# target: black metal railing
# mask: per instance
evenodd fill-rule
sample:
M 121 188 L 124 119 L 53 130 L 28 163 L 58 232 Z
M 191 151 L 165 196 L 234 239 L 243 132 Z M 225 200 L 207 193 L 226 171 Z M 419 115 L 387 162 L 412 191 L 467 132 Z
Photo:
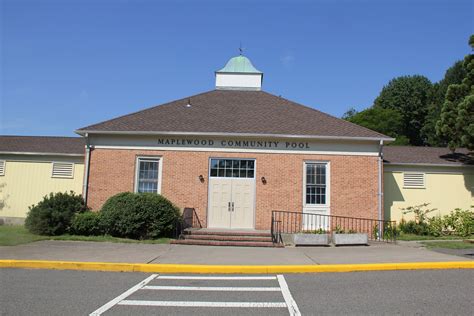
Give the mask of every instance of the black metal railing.
M 283 211 L 272 211 L 272 218 L 271 229 L 272 239 L 274 243 L 282 243 L 282 234 L 291 234 L 308 232 L 321 233 L 366 233 L 370 241 L 394 242 L 396 239 L 396 221 L 390 221 L 365 218 L 361 218 L 311 213 Z
M 176 223 L 175 236 L 175 238 L 179 239 L 183 236 L 185 229 L 192 228 L 202 228 L 202 226 L 198 216 L 194 208 L 184 208 L 182 216 L 180 217 Z

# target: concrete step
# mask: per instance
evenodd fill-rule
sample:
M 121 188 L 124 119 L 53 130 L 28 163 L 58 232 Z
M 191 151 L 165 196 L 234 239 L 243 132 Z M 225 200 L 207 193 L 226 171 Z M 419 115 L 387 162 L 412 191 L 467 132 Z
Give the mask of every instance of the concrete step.
M 283 246 L 278 244 L 274 244 L 271 242 L 258 242 L 236 241 L 222 241 L 206 240 L 184 239 L 179 240 L 172 240 L 171 243 L 173 244 L 194 245 L 217 246 L 232 246 L 255 247 L 281 247 Z
M 183 235 L 185 239 L 200 240 L 226 241 L 234 241 L 257 242 L 272 242 L 272 240 L 271 236 L 244 236 L 236 235 L 238 236 L 230 235 L 220 235 L 192 234 Z
M 190 235 L 204 235 L 225 236 L 241 236 L 262 237 L 271 237 L 271 233 L 270 232 L 260 231 L 235 231 L 229 230 L 230 231 L 225 231 L 203 230 L 199 229 L 197 230 L 187 230 L 186 229 L 185 234 Z

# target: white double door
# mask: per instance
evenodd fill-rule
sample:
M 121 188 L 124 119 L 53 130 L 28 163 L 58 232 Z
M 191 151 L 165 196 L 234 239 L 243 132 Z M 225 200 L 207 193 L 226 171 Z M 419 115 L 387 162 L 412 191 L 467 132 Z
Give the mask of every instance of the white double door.
M 209 228 L 245 229 L 254 229 L 255 207 L 255 178 L 227 178 L 211 177 L 209 180 L 209 201 L 208 224 Z

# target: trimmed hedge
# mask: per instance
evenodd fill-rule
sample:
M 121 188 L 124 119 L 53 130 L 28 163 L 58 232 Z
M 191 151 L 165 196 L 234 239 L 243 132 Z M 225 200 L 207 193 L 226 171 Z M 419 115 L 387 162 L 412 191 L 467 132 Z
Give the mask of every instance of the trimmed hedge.
M 88 212 L 80 213 L 76 214 L 72 220 L 70 231 L 71 234 L 87 236 L 95 236 L 102 235 L 104 231 L 100 221 L 100 213 L 96 212 L 86 211 Z
M 169 235 L 173 230 L 180 215 L 179 209 L 163 196 L 152 193 L 135 193 L 127 192 L 125 193 L 120 193 L 108 199 L 101 209 L 100 220 L 102 226 L 105 230 L 104 233 L 115 237 L 119 237 L 137 239 L 153 239 Z
M 50 195 L 45 197 L 38 204 L 31 206 L 29 211 L 25 220 L 25 227 L 31 232 L 35 234 L 51 236 L 60 235 L 69 231 L 72 219 L 76 213 L 80 213 L 86 211 L 84 201 L 81 195 L 77 195 L 72 191 L 69 193 L 50 193 Z

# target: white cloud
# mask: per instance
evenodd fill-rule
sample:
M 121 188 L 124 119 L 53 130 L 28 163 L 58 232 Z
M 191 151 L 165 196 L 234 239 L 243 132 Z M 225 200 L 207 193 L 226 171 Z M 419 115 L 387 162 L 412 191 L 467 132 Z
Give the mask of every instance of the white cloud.
M 289 53 L 281 57 L 280 60 L 282 64 L 285 68 L 291 68 L 295 61 L 295 58 L 293 54 Z

